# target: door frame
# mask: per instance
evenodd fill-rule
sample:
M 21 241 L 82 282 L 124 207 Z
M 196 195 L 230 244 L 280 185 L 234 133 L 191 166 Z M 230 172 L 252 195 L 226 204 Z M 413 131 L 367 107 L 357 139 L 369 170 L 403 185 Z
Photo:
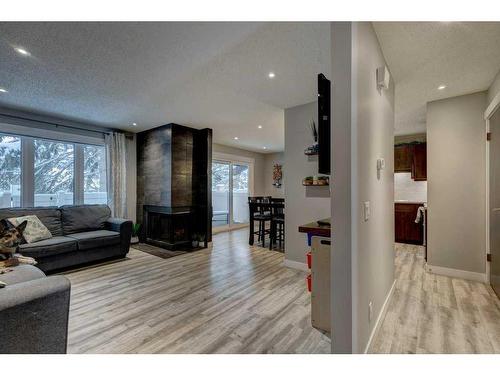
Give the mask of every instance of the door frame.
M 249 166 L 249 196 L 252 196 L 254 192 L 254 186 L 255 182 L 254 177 L 254 169 L 255 159 L 232 154 L 223 153 L 219 152 L 213 152 L 212 159 L 212 163 L 218 161 L 223 162 L 230 163 L 230 175 L 232 172 L 232 164 L 245 164 Z M 212 230 L 213 234 L 244 228 L 249 226 L 249 223 L 241 224 L 233 224 L 232 209 L 233 209 L 232 194 L 232 182 L 230 178 L 229 210 L 229 222 L 227 225 L 220 227 L 213 227 Z
M 490 183 L 490 165 L 489 161 L 490 157 L 490 145 L 489 141 L 485 140 L 486 142 L 486 186 L 485 192 L 486 196 L 486 228 L 485 232 L 486 238 L 486 258 L 490 253 L 490 191 L 489 187 Z M 490 119 L 497 110 L 500 110 L 500 91 L 493 99 L 485 110 L 484 114 L 486 134 L 490 133 Z M 485 258 L 486 266 L 486 280 L 489 285 L 491 283 L 490 278 L 490 263 Z

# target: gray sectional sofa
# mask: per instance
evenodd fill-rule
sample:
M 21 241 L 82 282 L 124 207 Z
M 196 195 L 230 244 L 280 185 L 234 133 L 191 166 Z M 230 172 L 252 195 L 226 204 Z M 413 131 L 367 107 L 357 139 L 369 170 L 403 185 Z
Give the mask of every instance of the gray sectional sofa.
M 44 273 L 84 264 L 100 260 L 123 257 L 128 253 L 132 230 L 132 222 L 128 220 L 111 218 L 111 210 L 105 205 L 81 205 L 43 208 L 30 208 L 0 209 L 0 219 L 4 219 L 29 215 L 36 215 L 51 232 L 52 238 L 29 244 L 20 245 L 19 253 L 36 259 L 38 263 L 36 267 L 25 265 L 19 265 L 10 272 L 0 275 L 0 279 L 7 285 L 0 289 L 0 353 L 66 353 L 69 309 L 70 301 L 70 281 L 65 277 L 60 275 L 47 277 Z
M 66 354 L 67 346 L 68 319 L 70 299 L 70 282 L 65 276 L 54 276 L 46 277 L 42 271 L 33 266 L 25 265 L 19 265 L 11 272 L 0 275 L 0 279 L 8 285 L 0 290 L 0 354 Z
M 38 262 L 37 267 L 46 273 L 96 261 L 114 258 L 125 257 L 129 250 L 132 228 L 132 222 L 124 219 L 111 218 L 111 211 L 107 205 L 85 205 L 77 206 L 73 206 L 30 208 L 12 208 L 0 209 L 0 220 L 15 217 L 30 215 L 36 215 L 50 231 L 53 237 L 49 239 L 29 244 L 21 244 L 18 251 L 23 255 L 35 258 Z

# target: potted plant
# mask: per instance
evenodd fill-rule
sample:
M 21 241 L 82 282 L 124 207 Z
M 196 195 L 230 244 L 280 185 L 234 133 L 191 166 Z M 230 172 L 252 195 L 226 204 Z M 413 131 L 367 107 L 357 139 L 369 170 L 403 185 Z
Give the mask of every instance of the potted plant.
M 132 229 L 132 233 L 131 244 L 135 244 L 139 243 L 139 237 L 138 239 L 140 229 L 142 224 L 134 223 Z
M 199 247 L 199 239 L 198 241 L 199 236 L 197 234 L 193 234 L 192 239 L 192 247 L 195 248 Z
M 200 247 L 204 247 L 206 246 L 205 241 L 205 234 L 200 234 L 198 237 L 199 245 Z

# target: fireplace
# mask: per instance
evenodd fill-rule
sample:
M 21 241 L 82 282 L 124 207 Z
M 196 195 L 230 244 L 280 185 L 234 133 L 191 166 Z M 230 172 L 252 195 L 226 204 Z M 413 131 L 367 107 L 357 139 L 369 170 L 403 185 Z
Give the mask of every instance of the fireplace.
M 191 240 L 194 233 L 194 228 L 192 228 L 193 217 L 193 213 L 190 207 L 180 207 L 172 208 L 168 207 L 144 205 L 143 208 L 144 216 L 143 221 L 145 225 L 144 242 L 171 250 L 188 249 L 191 247 Z
M 138 220 L 142 221 L 140 240 L 149 244 L 169 249 L 188 250 L 193 249 L 191 245 L 194 239 L 199 239 L 204 246 L 211 241 L 212 230 L 211 225 L 211 187 L 212 133 L 211 129 L 195 129 L 176 124 L 169 124 L 137 134 L 137 204 Z

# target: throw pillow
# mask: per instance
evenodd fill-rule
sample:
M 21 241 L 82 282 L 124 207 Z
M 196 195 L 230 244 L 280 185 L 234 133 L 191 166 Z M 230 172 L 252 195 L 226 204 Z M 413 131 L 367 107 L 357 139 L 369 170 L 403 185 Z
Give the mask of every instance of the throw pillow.
M 15 226 L 17 226 L 26 220 L 28 223 L 23 233 L 23 237 L 27 243 L 32 243 L 47 239 L 52 238 L 52 234 L 51 233 L 44 224 L 40 221 L 38 217 L 34 215 L 23 216 L 23 217 L 12 218 L 6 219 L 10 222 Z

